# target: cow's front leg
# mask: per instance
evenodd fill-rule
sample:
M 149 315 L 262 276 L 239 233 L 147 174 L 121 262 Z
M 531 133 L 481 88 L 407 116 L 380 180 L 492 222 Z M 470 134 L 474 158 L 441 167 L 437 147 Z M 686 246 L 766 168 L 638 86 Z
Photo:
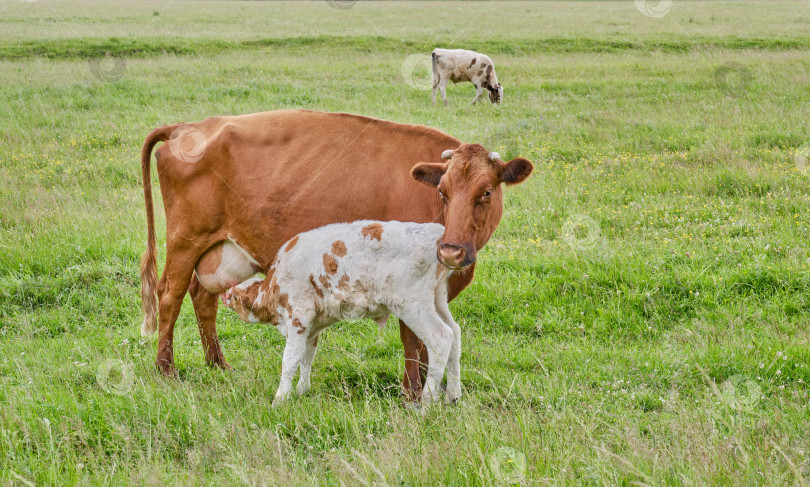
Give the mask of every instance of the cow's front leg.
M 400 320 L 400 335 L 404 350 L 405 366 L 405 371 L 403 381 L 403 391 L 407 401 L 419 401 L 422 393 L 422 385 L 427 372 L 428 357 L 426 349 L 424 345 L 405 323 L 404 321 Z
M 225 359 L 218 338 L 216 328 L 216 318 L 218 310 L 218 296 L 206 290 L 200 283 L 195 273 L 192 279 L 189 290 L 198 324 L 202 344 L 205 354 L 206 365 L 219 367 L 225 369 L 232 369 Z
M 472 101 L 471 105 L 475 105 L 479 100 L 483 92 L 482 88 L 480 84 L 474 84 L 476 89 L 476 95 Z

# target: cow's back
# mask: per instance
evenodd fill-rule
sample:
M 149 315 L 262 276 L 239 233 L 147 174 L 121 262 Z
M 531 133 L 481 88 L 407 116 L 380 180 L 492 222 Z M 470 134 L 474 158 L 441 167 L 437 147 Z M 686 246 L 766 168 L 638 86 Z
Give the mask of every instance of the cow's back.
M 158 166 L 169 228 L 206 240 L 207 245 L 229 238 L 237 242 L 264 266 L 269 265 L 281 244 L 296 234 L 331 223 L 368 219 L 442 223 L 440 201 L 434 189 L 413 180 L 409 172 L 416 163 L 438 161 L 442 152 L 460 145 L 458 140 L 437 130 L 422 126 L 399 124 L 351 114 L 337 114 L 299 110 L 280 110 L 233 117 L 215 117 L 189 125 L 206 137 L 201 158 L 187 161 L 167 144 L 158 149 Z

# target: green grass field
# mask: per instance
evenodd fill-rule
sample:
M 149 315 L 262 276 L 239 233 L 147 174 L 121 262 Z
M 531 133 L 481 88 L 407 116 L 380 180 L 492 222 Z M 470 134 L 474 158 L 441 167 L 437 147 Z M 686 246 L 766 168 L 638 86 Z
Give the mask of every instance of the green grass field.
M 0 483 L 11 485 L 804 485 L 810 482 L 810 249 L 810 3 L 758 1 L 658 3 L 645 13 L 632 2 L 363 2 L 332 8 L 327 2 L 7 1 L 0 3 L 0 393 Z M 420 412 L 404 408 L 398 394 L 404 363 L 396 325 L 379 333 L 372 322 L 341 323 L 320 341 L 310 394 L 273 409 L 284 339 L 270 327 L 245 324 L 226 309 L 217 320 L 224 351 L 233 371 L 207 369 L 189 299 L 177 323 L 175 351 L 180 380 L 163 379 L 155 371 L 156 340 L 140 338 L 139 261 L 146 239 L 139 161 L 143 137 L 158 125 L 280 108 L 354 112 L 400 122 L 425 124 L 501 153 L 505 160 L 522 154 L 537 164 L 531 180 L 508 191 L 504 220 L 479 259 L 475 282 L 450 306 L 462 328 L 462 401 Z M 435 47 L 468 47 L 490 54 L 506 92 L 503 106 L 469 105 L 475 91 L 470 83 L 448 87 L 449 108 L 431 106 L 423 58 Z M 158 191 L 158 243 L 166 234 Z

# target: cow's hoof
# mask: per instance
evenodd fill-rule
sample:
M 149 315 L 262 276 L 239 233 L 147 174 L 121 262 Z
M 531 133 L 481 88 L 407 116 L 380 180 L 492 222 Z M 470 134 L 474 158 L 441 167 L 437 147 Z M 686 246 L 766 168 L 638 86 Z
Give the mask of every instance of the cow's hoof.
M 407 411 L 421 416 L 425 416 L 427 409 L 421 403 L 417 402 L 406 402 L 403 407 Z
M 178 379 L 179 375 L 173 363 L 167 363 L 158 361 L 156 363 L 156 367 L 163 377 Z
M 233 370 L 233 367 L 229 364 L 223 359 L 217 359 L 219 360 L 214 360 L 206 362 L 208 366 L 213 368 L 217 368 L 228 371 Z

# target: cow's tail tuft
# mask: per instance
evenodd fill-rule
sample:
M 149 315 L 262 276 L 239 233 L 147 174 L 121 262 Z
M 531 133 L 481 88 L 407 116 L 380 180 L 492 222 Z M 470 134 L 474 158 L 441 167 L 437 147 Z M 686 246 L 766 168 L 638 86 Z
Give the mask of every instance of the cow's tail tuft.
M 166 125 L 152 131 L 147 137 L 142 148 L 141 157 L 142 175 L 147 223 L 147 248 L 141 259 L 140 268 L 142 285 L 141 290 L 142 305 L 144 313 L 144 318 L 140 333 L 144 336 L 150 336 L 156 331 L 157 325 L 158 300 L 157 289 L 156 241 L 152 192 L 151 171 L 151 152 L 157 142 L 165 142 L 170 138 L 171 134 L 179 125 Z

